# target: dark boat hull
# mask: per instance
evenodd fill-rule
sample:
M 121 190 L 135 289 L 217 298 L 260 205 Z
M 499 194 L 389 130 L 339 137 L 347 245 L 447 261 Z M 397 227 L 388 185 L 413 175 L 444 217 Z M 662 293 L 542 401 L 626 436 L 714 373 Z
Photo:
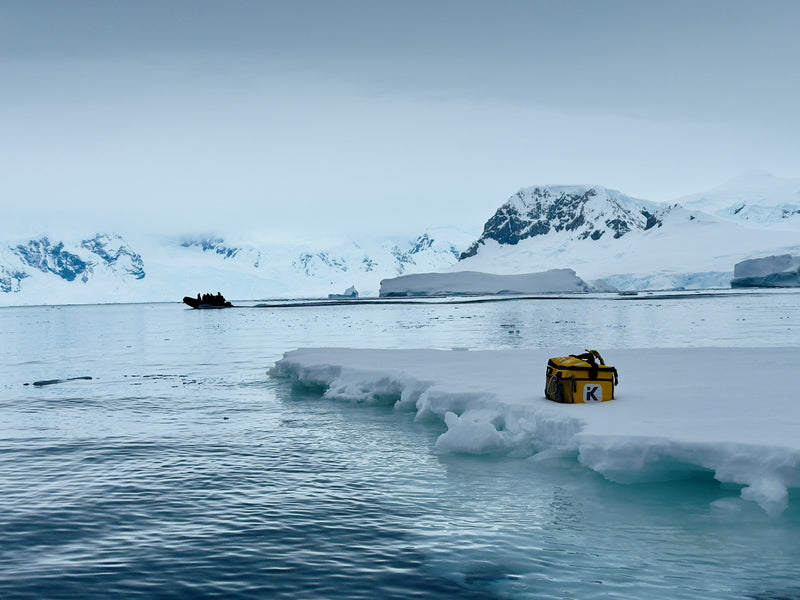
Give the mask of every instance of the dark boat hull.
M 183 298 L 183 302 L 193 308 L 198 309 L 217 309 L 228 308 L 233 307 L 231 303 L 226 301 L 224 304 L 213 304 L 205 303 L 195 298 L 187 296 Z

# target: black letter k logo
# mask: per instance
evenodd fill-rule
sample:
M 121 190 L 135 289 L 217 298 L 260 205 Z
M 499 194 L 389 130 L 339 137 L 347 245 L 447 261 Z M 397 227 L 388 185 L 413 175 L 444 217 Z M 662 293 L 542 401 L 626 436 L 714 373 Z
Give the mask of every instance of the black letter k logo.
M 587 386 L 586 389 L 584 402 L 599 402 L 600 400 L 595 396 L 595 392 L 598 390 L 599 386 Z

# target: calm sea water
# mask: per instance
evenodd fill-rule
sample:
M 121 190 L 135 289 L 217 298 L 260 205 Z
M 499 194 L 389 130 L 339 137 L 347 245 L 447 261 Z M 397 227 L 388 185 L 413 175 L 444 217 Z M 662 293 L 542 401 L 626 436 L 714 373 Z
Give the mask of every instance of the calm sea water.
M 800 325 L 800 293 L 707 296 L 530 300 L 493 303 L 331 306 L 194 311 L 177 304 L 4 308 L 0 319 L 0 598 L 549 598 L 800 599 L 800 496 L 793 490 L 787 512 L 777 519 L 738 499 L 739 488 L 722 486 L 711 478 L 628 486 L 609 483 L 568 454 L 524 459 L 438 454 L 433 447 L 443 425 L 413 422 L 412 414 L 386 406 L 323 401 L 316 392 L 268 378 L 267 369 L 287 350 L 307 346 L 415 348 L 632 347 L 745 346 L 796 347 Z M 35 387 L 42 380 L 65 380 Z

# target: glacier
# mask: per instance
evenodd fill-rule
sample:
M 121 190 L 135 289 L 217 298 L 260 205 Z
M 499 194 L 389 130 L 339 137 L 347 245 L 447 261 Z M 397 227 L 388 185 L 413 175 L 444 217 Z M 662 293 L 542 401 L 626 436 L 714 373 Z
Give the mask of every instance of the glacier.
M 789 505 L 789 490 L 800 488 L 800 405 L 793 394 L 796 350 L 783 348 L 705 348 L 600 350 L 607 363 L 616 366 L 621 377 L 615 400 L 595 405 L 562 405 L 545 400 L 543 393 L 547 358 L 571 354 L 571 350 L 557 349 L 468 351 L 464 350 L 388 350 L 333 348 L 304 348 L 287 352 L 270 369 L 271 377 L 288 378 L 297 384 L 322 390 L 324 398 L 355 402 L 391 402 L 397 410 L 409 410 L 416 420 L 438 420 L 447 427 L 435 443 L 438 451 L 508 455 L 530 460 L 553 452 L 574 453 L 581 464 L 616 482 L 673 481 L 711 472 L 718 481 L 741 487 L 741 499 L 758 503 L 769 515 L 780 515 Z M 770 386 L 756 385 L 755 381 L 768 381 Z

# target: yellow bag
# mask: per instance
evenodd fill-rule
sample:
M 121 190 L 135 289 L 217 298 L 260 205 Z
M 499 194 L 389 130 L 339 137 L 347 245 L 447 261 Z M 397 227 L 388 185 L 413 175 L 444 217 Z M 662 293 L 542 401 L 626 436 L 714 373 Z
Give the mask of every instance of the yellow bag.
M 583 354 L 550 358 L 547 365 L 545 395 L 550 400 L 561 403 L 593 403 L 612 400 L 614 396 L 614 386 L 618 384 L 618 375 L 615 367 L 606 365 L 598 352 L 594 350 L 590 350 Z

